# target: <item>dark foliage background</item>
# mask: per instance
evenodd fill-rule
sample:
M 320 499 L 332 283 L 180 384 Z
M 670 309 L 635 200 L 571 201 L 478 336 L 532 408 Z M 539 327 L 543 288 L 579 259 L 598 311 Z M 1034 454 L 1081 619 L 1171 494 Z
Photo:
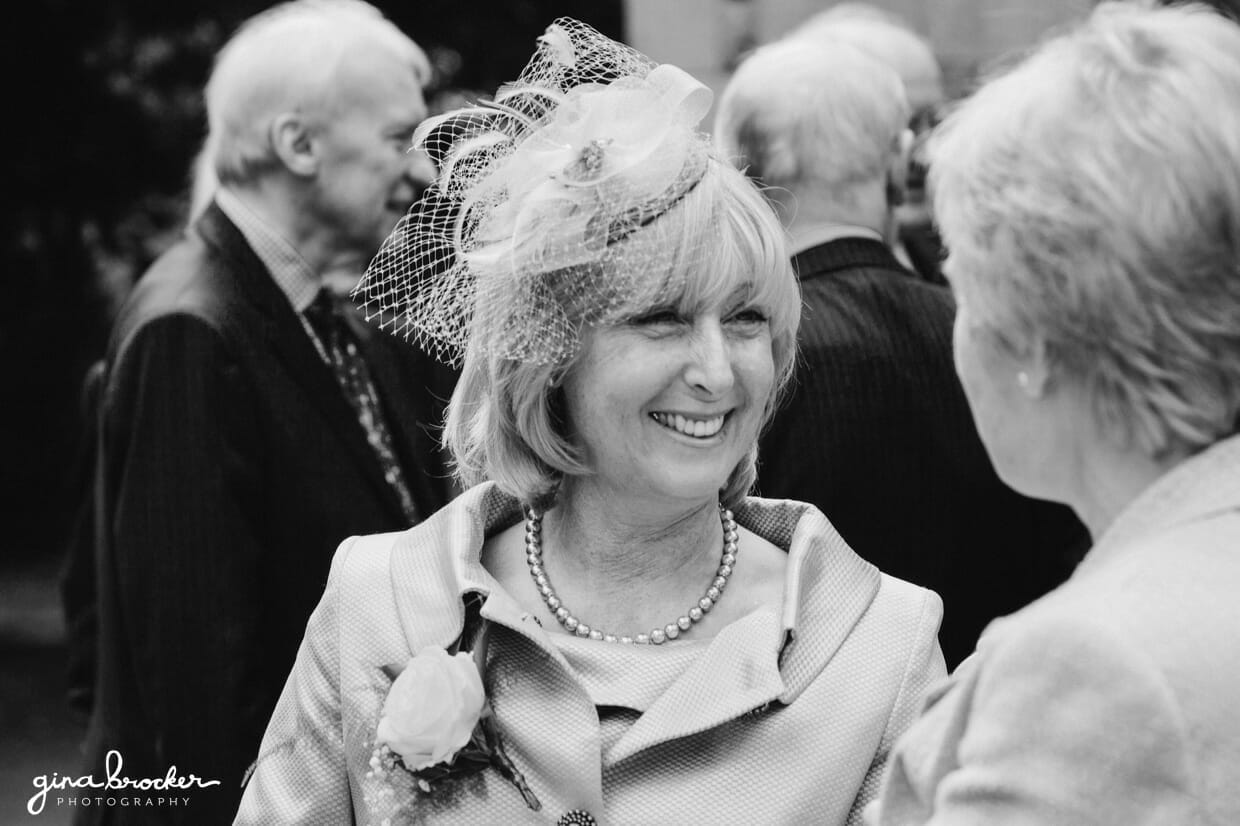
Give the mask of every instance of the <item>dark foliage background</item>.
M 242 20 L 273 3 L 238 0 L 159 2 L 152 0 L 45 0 L 23 5 L 23 20 L 9 19 L 0 48 L 0 65 L 7 80 L 9 123 L 3 130 L 9 163 L 0 186 L 4 218 L 0 228 L 0 266 L 5 286 L 0 308 L 0 360 L 4 376 L 0 423 L 0 490 L 6 535 L 0 561 L 45 560 L 59 551 L 75 500 L 75 463 L 80 461 L 79 388 L 86 367 L 103 353 L 112 315 L 132 281 L 180 232 L 188 205 L 189 168 L 204 133 L 201 93 L 215 51 Z M 616 38 L 622 35 L 621 0 L 566 5 L 562 0 L 406 0 L 375 3 L 428 51 L 437 73 L 430 95 L 452 89 L 488 91 L 519 73 L 544 27 L 558 14 L 571 13 Z

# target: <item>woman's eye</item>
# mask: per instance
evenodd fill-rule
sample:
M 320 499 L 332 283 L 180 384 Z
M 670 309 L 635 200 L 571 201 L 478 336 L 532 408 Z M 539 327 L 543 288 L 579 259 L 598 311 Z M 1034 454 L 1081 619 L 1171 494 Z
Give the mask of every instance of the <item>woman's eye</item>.
M 673 308 L 661 308 L 636 317 L 632 321 L 633 324 L 641 326 L 651 326 L 677 324 L 681 320 L 680 316 Z
M 728 322 L 750 325 L 765 324 L 768 320 L 767 316 L 760 308 L 745 308 L 731 314 L 728 318 Z

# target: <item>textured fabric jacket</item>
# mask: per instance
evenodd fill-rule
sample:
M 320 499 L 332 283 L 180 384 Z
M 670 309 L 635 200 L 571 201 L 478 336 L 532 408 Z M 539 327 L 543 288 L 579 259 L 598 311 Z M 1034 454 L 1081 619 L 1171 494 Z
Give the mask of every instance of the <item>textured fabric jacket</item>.
M 885 572 L 936 591 L 943 598 L 945 614 L 940 640 L 950 668 L 972 652 L 987 622 L 1022 607 L 1064 581 L 1089 541 L 1084 529 L 1067 508 L 1022 497 L 998 480 L 980 441 L 952 363 L 953 300 L 946 288 L 926 283 L 900 265 L 886 245 L 870 239 L 844 238 L 818 245 L 794 256 L 804 300 L 795 386 L 761 441 L 758 492 L 765 497 L 798 499 L 818 506 L 858 554 Z
M 288 301 L 235 226 L 213 205 L 179 242 L 140 280 L 114 328 L 101 404 L 101 486 L 98 493 L 104 531 L 98 563 L 100 649 L 97 703 L 88 734 L 86 770 L 102 779 L 107 752 L 120 752 L 128 778 L 163 777 L 173 764 L 179 773 L 220 780 L 216 787 L 194 791 L 187 807 L 78 808 L 78 818 L 85 822 L 210 824 L 225 822 L 236 813 L 242 775 L 257 755 L 261 737 L 328 574 L 333 550 L 345 537 L 362 532 L 403 529 L 409 523 L 332 372 L 321 360 Z M 431 374 L 414 349 L 391 336 L 359 326 L 356 333 L 384 403 L 398 457 L 424 514 L 446 503 L 449 491 L 430 428 L 440 414 L 424 384 Z
M 880 801 L 869 821 L 880 826 L 1229 826 L 1240 823 L 1240 437 L 1233 437 L 1175 468 L 1127 507 L 1065 585 L 1021 612 L 994 623 L 984 634 L 977 653 L 929 695 L 927 711 L 897 745 Z
M 918 706 L 924 685 L 944 672 L 935 637 L 942 605 L 933 593 L 885 576 L 851 552 L 821 514 L 806 504 L 749 499 L 735 510 L 737 522 L 790 551 L 784 611 L 761 609 L 722 629 L 701 655 L 609 749 L 602 748 L 598 711 L 542 628 L 478 564 L 484 538 L 520 520 L 519 505 L 489 484 L 472 489 L 422 525 L 402 534 L 362 538 L 344 544 L 265 738 L 262 756 L 242 802 L 237 824 L 324 824 L 359 823 L 552 824 L 571 810 L 587 810 L 602 824 L 657 824 L 703 822 L 844 824 L 859 821 L 861 805 L 874 795 L 888 749 Z M 543 805 L 537 813 L 526 806 L 516 788 L 490 769 L 441 801 L 416 797 L 409 784 L 369 775 L 377 724 L 390 681 L 380 666 L 404 663 L 426 644 L 447 646 L 461 634 L 462 594 L 483 594 L 482 617 L 492 623 L 485 682 L 508 752 Z

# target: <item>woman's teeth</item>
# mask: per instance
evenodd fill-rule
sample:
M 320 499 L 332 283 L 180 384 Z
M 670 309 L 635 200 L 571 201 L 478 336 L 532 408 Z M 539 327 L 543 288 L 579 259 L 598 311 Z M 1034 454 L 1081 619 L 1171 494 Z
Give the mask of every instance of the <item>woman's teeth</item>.
M 716 435 L 722 428 L 726 416 L 721 415 L 707 419 L 691 419 L 678 414 L 672 414 L 657 412 L 650 415 L 660 424 L 683 434 L 697 438 L 706 438 Z

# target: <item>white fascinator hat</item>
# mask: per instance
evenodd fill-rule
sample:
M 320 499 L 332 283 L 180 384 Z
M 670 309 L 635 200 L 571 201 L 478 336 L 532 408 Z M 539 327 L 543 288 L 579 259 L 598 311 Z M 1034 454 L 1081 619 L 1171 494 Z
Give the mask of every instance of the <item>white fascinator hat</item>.
M 675 207 L 699 183 L 713 159 L 710 139 L 697 129 L 711 104 L 711 90 L 678 68 L 660 64 L 574 20 L 560 17 L 540 36 L 536 52 L 517 80 L 499 89 L 493 99 L 428 120 L 416 132 L 413 143 L 436 163 L 440 173 L 428 192 L 396 226 L 352 294 L 369 319 L 455 365 L 460 363 L 468 346 L 488 355 L 536 363 L 562 363 L 576 348 L 582 325 L 607 323 L 638 307 L 651 307 L 680 288 L 675 279 L 692 246 L 709 244 L 709 238 L 689 239 L 660 231 L 659 217 Z

